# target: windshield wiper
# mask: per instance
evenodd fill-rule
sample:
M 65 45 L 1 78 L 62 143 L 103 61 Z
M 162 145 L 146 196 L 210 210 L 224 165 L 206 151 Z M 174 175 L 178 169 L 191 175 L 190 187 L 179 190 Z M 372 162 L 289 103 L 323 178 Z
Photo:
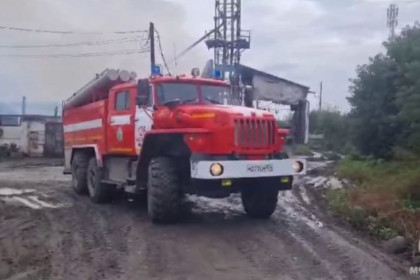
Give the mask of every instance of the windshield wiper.
M 179 98 L 175 99 L 169 100 L 161 104 L 164 106 L 172 107 L 182 103 L 180 99 Z
M 193 102 L 197 100 L 197 98 L 185 100 L 181 100 L 177 98 L 177 99 L 170 100 L 163 103 L 161 104 L 168 107 L 172 107 L 176 106 Z
M 222 105 L 224 103 L 221 103 L 218 101 L 205 97 L 203 98 L 207 101 L 208 101 L 213 104 L 218 104 Z
M 182 101 L 182 104 L 186 104 L 191 103 L 198 100 L 196 99 L 198 98 L 192 98 L 194 99 L 189 99 Z

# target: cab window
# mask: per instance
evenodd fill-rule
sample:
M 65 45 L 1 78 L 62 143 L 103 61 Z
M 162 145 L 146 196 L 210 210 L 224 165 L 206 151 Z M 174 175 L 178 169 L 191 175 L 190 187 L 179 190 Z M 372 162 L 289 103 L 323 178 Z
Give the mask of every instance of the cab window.
M 118 111 L 122 111 L 130 109 L 130 95 L 128 91 L 122 91 L 124 92 L 120 92 L 116 93 L 115 104 L 115 110 Z

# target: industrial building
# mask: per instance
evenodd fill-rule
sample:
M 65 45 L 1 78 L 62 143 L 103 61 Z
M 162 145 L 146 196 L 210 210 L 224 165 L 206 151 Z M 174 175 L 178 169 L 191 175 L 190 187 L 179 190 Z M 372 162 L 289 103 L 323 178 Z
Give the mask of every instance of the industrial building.
M 63 133 L 61 117 L 55 116 L 33 115 L 0 115 L 0 146 L 16 146 L 18 153 L 27 156 L 48 156 L 55 157 L 63 155 Z

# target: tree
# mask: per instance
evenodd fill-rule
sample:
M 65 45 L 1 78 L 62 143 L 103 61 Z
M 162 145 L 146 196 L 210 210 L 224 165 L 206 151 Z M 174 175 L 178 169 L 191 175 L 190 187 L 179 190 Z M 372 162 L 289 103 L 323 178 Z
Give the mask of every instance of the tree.
M 397 66 L 398 75 L 395 83 L 397 88 L 396 95 L 396 103 L 398 107 L 398 119 L 402 126 L 402 132 L 399 140 L 399 144 L 420 154 L 420 24 L 417 23 L 414 27 L 406 27 L 395 40 L 385 43 L 387 50 L 388 56 L 394 61 Z
M 379 54 L 369 60 L 368 64 L 356 67 L 357 77 L 352 82 L 350 89 L 351 95 L 348 99 L 352 107 L 350 114 L 351 133 L 353 143 L 363 154 L 370 155 L 380 158 L 388 158 L 392 156 L 392 149 L 397 146 L 403 147 L 420 153 L 420 26 L 417 24 L 413 26 L 405 28 L 400 35 L 393 40 L 384 43 L 386 54 Z
M 386 158 L 390 157 L 392 148 L 395 144 L 399 132 L 399 128 L 397 118 L 398 111 L 395 100 L 395 94 L 396 65 L 391 59 L 383 55 L 378 55 L 370 59 L 369 64 L 360 66 L 356 70 L 357 74 L 357 78 L 352 81 L 352 86 L 350 87 L 351 95 L 348 99 L 352 107 L 350 114 L 350 136 L 354 145 L 364 154 L 382 158 Z
M 342 114 L 339 110 L 331 108 L 321 111 L 314 111 L 310 112 L 309 119 L 309 128 L 311 134 L 323 134 L 324 137 L 323 142 L 323 147 L 326 149 L 341 152 L 348 142 L 348 129 L 347 116 Z

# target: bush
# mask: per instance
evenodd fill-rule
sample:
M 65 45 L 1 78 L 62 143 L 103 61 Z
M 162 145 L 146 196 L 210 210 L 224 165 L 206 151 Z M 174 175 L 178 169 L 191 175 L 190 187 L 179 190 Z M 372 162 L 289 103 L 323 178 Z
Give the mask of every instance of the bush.
M 4 145 L 0 145 L 0 159 L 1 159 L 5 158 L 10 157 L 11 153 L 11 150 L 9 145 L 7 144 L 2 144 Z
M 326 110 L 320 111 L 314 111 L 310 112 L 309 119 L 309 128 L 311 134 L 323 135 L 323 140 L 319 142 L 322 150 L 331 150 L 337 152 L 343 153 L 344 149 L 343 148 L 347 146 L 349 142 L 348 135 L 348 120 L 347 115 L 343 114 L 339 110 L 332 108 L 327 108 Z
M 399 161 L 415 161 L 419 160 L 419 158 L 416 154 L 411 151 L 401 147 L 396 147 L 392 148 L 392 151 L 393 159 Z
M 312 153 L 309 147 L 310 146 L 304 145 L 297 145 L 293 147 L 293 152 L 295 155 L 306 156 L 312 156 Z
M 327 192 L 327 198 L 332 209 L 334 214 L 341 216 L 343 216 L 346 220 L 348 222 L 357 228 L 361 228 L 363 227 L 366 215 L 363 209 L 358 207 L 354 207 L 349 203 L 349 199 L 347 190 L 343 189 L 332 189 Z
M 347 160 L 347 159 L 342 161 L 338 167 L 337 171 L 339 178 L 347 179 L 357 184 L 360 184 L 364 182 L 369 181 L 374 175 L 371 170 L 371 167 L 374 163 L 370 161 L 363 161 Z

